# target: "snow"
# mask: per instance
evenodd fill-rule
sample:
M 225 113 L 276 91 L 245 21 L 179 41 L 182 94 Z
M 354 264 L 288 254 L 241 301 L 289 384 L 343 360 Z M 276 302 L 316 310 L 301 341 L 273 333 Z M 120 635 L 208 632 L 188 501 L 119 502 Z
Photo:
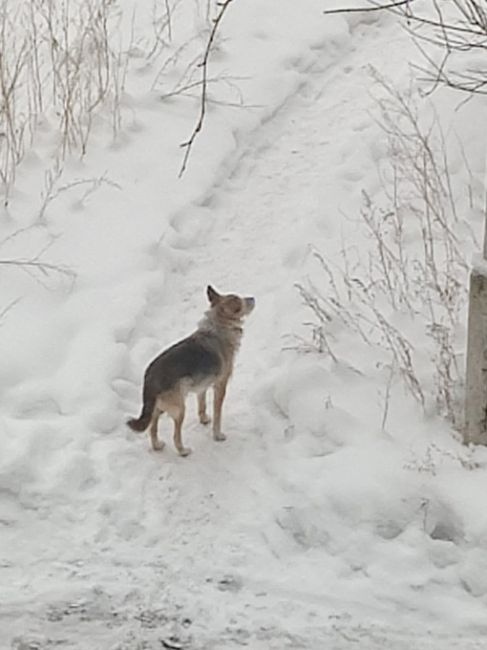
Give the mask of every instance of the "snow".
M 346 648 L 379 649 L 482 648 L 485 644 L 486 573 L 485 450 L 463 447 L 450 423 L 434 414 L 431 363 L 420 313 L 410 323 L 398 312 L 390 316 L 414 340 L 419 374 L 429 389 L 424 412 L 395 378 L 389 390 L 386 354 L 365 344 L 342 323 L 332 320 L 328 329 L 338 361 L 305 345 L 311 316 L 294 285 L 323 282 L 322 269 L 313 253 L 319 251 L 339 267 L 344 246 L 363 254 L 374 247 L 358 222 L 364 191 L 378 203 L 384 201 L 383 170 L 390 150 L 379 125 L 381 88 L 369 73 L 371 66 L 404 91 L 411 91 L 410 62 L 419 54 L 394 17 L 376 14 L 324 17 L 318 3 L 268 0 L 264 9 L 255 0 L 230 6 L 210 69 L 216 76 L 230 74 L 244 97 L 245 108 L 226 105 L 237 100 L 233 86 L 220 85 L 183 177 L 178 179 L 183 143 L 194 126 L 198 103 L 183 96 L 160 99 L 205 41 L 196 38 L 166 77 L 144 58 L 151 46 L 149 15 L 138 13 L 124 104 L 124 127 L 116 142 L 101 117 L 86 157 L 67 159 L 57 190 L 80 180 L 106 178 L 92 193 L 82 184 L 57 193 L 39 220 L 45 172 L 53 169 L 53 129 L 47 124 L 19 172 L 15 191 L 0 220 L 0 259 L 29 259 L 45 248 L 42 258 L 71 272 L 31 276 L 14 267 L 3 267 L 1 308 L 21 298 L 1 319 L 0 596 L 0 646 L 19 650 L 60 648 L 126 650 L 168 647 L 221 649 Z M 227 442 L 215 444 L 192 412 L 185 423 L 185 437 L 195 453 L 181 459 L 169 444 L 162 454 L 152 452 L 146 434 L 139 437 L 123 425 L 127 417 L 138 413 L 143 370 L 155 354 L 193 329 L 205 309 L 205 285 L 256 297 L 225 405 L 223 421 Z M 471 119 L 462 119 L 457 100 L 441 92 L 433 105 L 411 87 L 426 122 L 435 111 L 441 118 L 452 157 L 452 183 L 464 187 L 465 169 L 456 134 L 469 161 L 473 193 L 482 190 L 484 152 Z M 178 6 L 174 28 L 179 44 L 204 25 L 204 3 Z M 481 235 L 481 213 L 464 198 L 458 205 L 470 220 L 462 246 L 467 260 L 475 247 L 469 233 Z M 419 246 L 415 231 L 408 232 L 408 255 Z M 127 1 L 122 24 L 130 31 L 131 6 Z M 470 117 L 481 109 L 472 101 L 464 107 Z M 169 421 L 163 421 L 159 436 L 169 439 Z
M 471 262 L 472 271 L 480 275 L 485 275 L 487 271 L 487 261 L 482 254 L 476 253 L 472 258 L 472 264 Z

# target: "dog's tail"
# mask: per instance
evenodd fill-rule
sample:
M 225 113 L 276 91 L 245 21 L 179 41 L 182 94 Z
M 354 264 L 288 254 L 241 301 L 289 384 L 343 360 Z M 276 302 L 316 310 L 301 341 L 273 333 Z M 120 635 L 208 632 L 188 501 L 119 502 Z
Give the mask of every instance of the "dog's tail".
M 145 430 L 148 426 L 151 420 L 155 405 L 156 399 L 154 395 L 149 393 L 144 389 L 143 401 L 143 405 L 141 413 L 139 418 L 132 418 L 127 421 L 127 425 L 133 430 L 137 432 L 141 432 Z

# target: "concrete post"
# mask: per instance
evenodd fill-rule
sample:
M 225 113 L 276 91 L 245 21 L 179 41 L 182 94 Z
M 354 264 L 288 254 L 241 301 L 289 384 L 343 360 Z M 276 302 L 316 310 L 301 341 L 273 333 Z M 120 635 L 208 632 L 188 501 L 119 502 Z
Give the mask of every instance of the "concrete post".
M 484 174 L 484 220 L 483 256 L 473 267 L 470 277 L 468 325 L 466 361 L 466 384 L 464 442 L 487 445 L 487 150 L 486 152 Z
M 487 445 L 487 273 L 482 269 L 473 268 L 470 277 L 468 326 L 468 332 L 466 362 L 466 387 L 464 443 L 470 443 Z

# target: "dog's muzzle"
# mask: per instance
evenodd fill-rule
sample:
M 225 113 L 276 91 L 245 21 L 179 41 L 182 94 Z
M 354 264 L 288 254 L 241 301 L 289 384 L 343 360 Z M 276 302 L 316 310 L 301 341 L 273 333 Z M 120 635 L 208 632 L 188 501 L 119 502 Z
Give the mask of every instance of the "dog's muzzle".
M 246 297 L 245 299 L 245 303 L 247 311 L 247 313 L 249 313 L 254 309 L 255 305 L 255 299 L 252 297 Z

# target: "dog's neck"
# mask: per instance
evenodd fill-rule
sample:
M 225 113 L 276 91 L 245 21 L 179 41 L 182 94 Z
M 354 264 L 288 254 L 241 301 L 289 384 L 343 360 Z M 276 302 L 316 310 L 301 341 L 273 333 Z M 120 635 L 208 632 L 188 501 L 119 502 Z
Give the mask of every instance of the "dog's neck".
M 204 318 L 198 323 L 198 330 L 217 333 L 221 336 L 225 337 L 234 354 L 239 347 L 243 333 L 242 323 L 241 319 L 235 320 L 223 320 L 217 317 L 216 315 L 212 310 L 208 310 L 205 314 Z

